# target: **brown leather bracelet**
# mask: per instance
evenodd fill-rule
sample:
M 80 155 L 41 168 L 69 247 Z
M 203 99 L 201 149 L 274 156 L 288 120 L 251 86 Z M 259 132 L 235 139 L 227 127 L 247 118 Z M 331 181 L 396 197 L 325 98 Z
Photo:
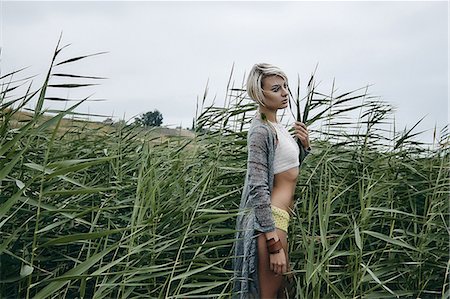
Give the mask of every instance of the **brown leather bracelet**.
M 279 240 L 272 244 L 268 246 L 268 250 L 270 254 L 278 253 L 283 247 L 282 246 L 281 240 L 279 238 Z
M 270 238 L 272 239 L 266 240 L 266 246 L 268 247 L 274 244 L 275 243 L 276 243 L 275 239 L 274 238 Z

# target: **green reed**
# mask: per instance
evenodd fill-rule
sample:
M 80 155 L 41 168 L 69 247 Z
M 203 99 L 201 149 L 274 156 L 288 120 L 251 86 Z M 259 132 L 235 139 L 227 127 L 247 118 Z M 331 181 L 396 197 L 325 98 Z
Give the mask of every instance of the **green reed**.
M 246 137 L 249 122 L 257 106 L 246 98 L 244 87 L 235 87 L 230 74 L 224 107 L 206 106 L 207 90 L 195 121 L 196 133 L 194 138 L 174 136 L 162 140 L 154 130 L 139 129 L 131 125 L 102 126 L 67 120 L 77 115 L 75 108 L 90 98 L 82 99 L 68 109 L 48 114 L 43 108 L 46 101 L 57 100 L 46 95 L 53 88 L 77 88 L 90 86 L 102 78 L 89 76 L 81 77 L 83 83 L 54 84 L 55 77 L 73 80 L 73 75 L 64 73 L 62 69 L 68 63 L 81 63 L 93 55 L 62 59 L 63 49 L 58 43 L 46 79 L 39 90 L 28 89 L 22 97 L 12 95 L 18 86 L 30 83 L 28 78 L 16 80 L 22 70 L 1 76 L 0 111 L 0 298 L 227 298 L 231 296 L 232 276 L 231 264 L 235 222 L 246 169 Z M 442 137 L 431 150 L 415 140 L 413 130 L 392 133 L 392 138 L 382 133 L 381 125 L 392 112 L 390 106 L 367 93 L 367 87 L 337 95 L 333 85 L 330 95 L 318 91 L 312 75 L 306 97 L 300 97 L 300 85 L 297 90 L 297 111 L 303 106 L 303 120 L 309 128 L 313 151 L 302 166 L 296 192 L 295 214 L 289 234 L 290 258 L 294 277 L 287 286 L 291 298 L 448 298 L 449 257 L 448 252 L 448 127 L 442 128 Z M 33 113 L 21 114 L 33 99 L 37 101 Z M 357 110 L 359 117 L 348 120 L 345 114 Z

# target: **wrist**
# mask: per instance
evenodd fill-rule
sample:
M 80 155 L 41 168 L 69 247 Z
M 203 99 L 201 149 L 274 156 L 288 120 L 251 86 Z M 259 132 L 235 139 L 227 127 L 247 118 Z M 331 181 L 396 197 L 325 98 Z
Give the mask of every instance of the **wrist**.
M 272 253 L 269 252 L 269 255 L 275 255 L 280 254 L 283 249 L 281 249 L 277 251 Z
M 267 248 L 269 253 L 271 254 L 275 254 L 279 253 L 282 248 L 283 250 L 282 244 L 280 239 L 276 240 L 274 239 L 270 239 L 266 241 Z
M 265 233 L 266 241 L 266 242 L 272 239 L 273 239 L 278 242 L 279 238 L 275 230 L 273 231 L 267 232 Z

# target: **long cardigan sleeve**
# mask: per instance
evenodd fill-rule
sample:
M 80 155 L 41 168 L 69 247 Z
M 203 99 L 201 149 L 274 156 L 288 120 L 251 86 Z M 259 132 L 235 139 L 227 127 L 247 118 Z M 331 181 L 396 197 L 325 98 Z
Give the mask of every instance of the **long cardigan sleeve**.
M 275 230 L 275 226 L 271 210 L 271 195 L 269 187 L 269 153 L 270 141 L 268 128 L 264 126 L 257 126 L 248 134 L 248 173 L 249 205 L 253 207 L 256 219 L 255 224 L 255 229 L 262 232 L 266 232 Z

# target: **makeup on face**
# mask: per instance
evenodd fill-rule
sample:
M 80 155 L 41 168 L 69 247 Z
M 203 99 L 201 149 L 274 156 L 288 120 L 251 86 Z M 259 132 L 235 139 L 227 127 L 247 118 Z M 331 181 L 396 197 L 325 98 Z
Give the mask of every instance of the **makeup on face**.
M 288 104 L 289 95 L 288 86 L 287 82 L 281 77 L 275 75 L 271 76 L 265 78 L 263 82 L 263 91 L 265 98 L 269 105 L 275 108 L 286 108 L 284 107 L 279 107 L 280 104 L 284 106 Z

